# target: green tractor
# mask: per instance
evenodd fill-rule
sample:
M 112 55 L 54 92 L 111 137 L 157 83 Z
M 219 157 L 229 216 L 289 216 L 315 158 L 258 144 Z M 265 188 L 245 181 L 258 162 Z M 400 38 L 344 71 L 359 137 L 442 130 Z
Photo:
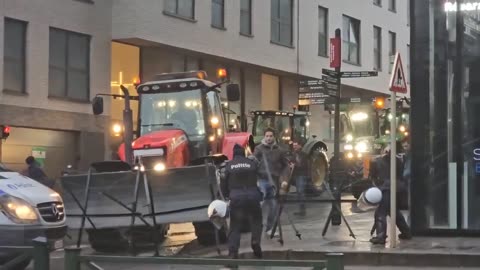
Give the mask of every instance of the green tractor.
M 385 147 L 390 144 L 391 136 L 391 121 L 393 117 L 391 113 L 389 108 L 387 109 L 377 109 L 378 121 L 378 127 L 379 125 L 378 133 L 375 139 L 374 144 L 374 154 L 380 154 Z M 396 141 L 402 141 L 409 136 L 410 132 L 410 100 L 407 98 L 403 98 L 397 101 L 397 106 L 396 125 L 397 129 L 396 134 Z
M 256 145 L 260 144 L 264 136 L 264 132 L 269 128 L 276 131 L 277 139 L 277 143 L 286 150 L 290 150 L 290 146 L 291 142 L 299 139 L 306 142 L 302 150 L 310 156 L 311 178 L 311 187 L 316 191 L 322 191 L 324 183 L 327 177 L 329 164 L 327 154 L 327 146 L 324 142 L 317 140 L 315 135 L 310 135 L 310 123 L 309 119 L 310 113 L 301 111 L 288 112 L 282 111 L 259 110 L 251 112 L 253 120 L 252 133 Z

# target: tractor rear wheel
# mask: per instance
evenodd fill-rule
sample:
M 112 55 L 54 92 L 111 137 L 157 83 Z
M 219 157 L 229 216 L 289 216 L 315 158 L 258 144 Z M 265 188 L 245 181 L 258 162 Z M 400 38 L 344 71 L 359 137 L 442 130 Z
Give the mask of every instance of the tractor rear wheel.
M 327 178 L 328 174 L 328 167 L 329 167 L 327 155 L 323 148 L 317 147 L 311 151 L 310 156 L 309 154 L 310 159 L 311 169 L 311 181 L 312 187 L 314 192 L 319 192 L 323 191 L 325 182 Z
M 194 222 L 193 225 L 195 229 L 195 235 L 196 233 L 198 243 L 204 246 L 211 246 L 216 244 L 215 235 L 215 228 L 211 222 L 210 221 L 207 221 L 203 222 Z M 219 235 L 219 242 L 224 244 L 227 240 L 227 232 L 226 232 L 224 227 L 218 231 Z

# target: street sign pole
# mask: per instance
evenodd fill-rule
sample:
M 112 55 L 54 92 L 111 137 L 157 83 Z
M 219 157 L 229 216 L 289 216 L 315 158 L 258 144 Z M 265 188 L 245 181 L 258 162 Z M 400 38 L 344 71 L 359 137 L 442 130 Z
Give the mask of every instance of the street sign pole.
M 338 96 L 336 99 L 335 107 L 334 124 L 334 155 L 338 160 L 340 153 L 340 109 L 341 87 L 341 78 L 340 74 L 341 70 L 341 65 L 336 65 L 335 70 L 336 71 L 338 75 L 339 73 L 337 80 L 338 92 Z M 338 27 L 335 31 L 335 38 L 340 40 L 341 36 L 341 31 Z M 339 51 L 335 53 L 339 57 L 338 61 L 341 61 L 341 43 L 339 43 L 339 48 L 335 48 Z
M 396 194 L 397 190 L 396 187 L 397 177 L 396 170 L 397 172 L 396 164 L 397 166 L 396 159 L 396 151 L 397 153 L 396 144 L 396 92 L 392 90 L 391 101 L 391 111 L 392 117 L 390 130 L 391 132 L 391 158 L 390 171 L 391 185 L 390 190 L 391 188 L 390 207 L 391 205 L 390 214 L 390 247 L 395 249 L 396 245 L 396 207 L 397 209 L 396 202 Z
M 337 74 L 337 97 L 335 97 L 335 103 L 334 126 L 334 149 L 335 165 L 340 166 L 339 162 L 340 160 L 340 110 L 341 88 L 341 42 L 337 42 L 341 37 L 341 31 L 338 27 L 335 31 L 336 48 L 333 49 L 337 51 L 332 52 L 335 58 L 335 70 Z M 341 209 L 341 186 L 336 185 L 335 194 L 336 202 L 332 202 L 338 206 L 332 209 Z M 342 220 L 341 215 L 338 210 L 332 213 L 332 225 L 341 225 Z M 339 181 L 335 181 L 338 183 Z
M 408 92 L 407 85 L 400 54 L 397 52 L 395 57 L 395 61 L 390 82 L 391 100 L 391 111 L 392 116 L 390 129 L 391 135 L 391 144 L 390 177 L 391 181 L 390 185 L 390 226 L 389 231 L 390 239 L 390 248 L 396 248 L 396 233 L 397 195 L 397 160 L 396 156 L 397 152 L 396 146 L 397 120 L 397 101 L 396 103 L 397 92 L 406 94 Z

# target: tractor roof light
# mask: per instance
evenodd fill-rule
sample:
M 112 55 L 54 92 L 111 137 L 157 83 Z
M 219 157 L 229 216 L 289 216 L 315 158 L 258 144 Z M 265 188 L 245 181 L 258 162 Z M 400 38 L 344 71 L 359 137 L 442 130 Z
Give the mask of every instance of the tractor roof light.
M 375 97 L 374 106 L 375 108 L 381 110 L 379 109 L 384 109 L 385 107 L 385 99 L 382 97 L 377 97 L 376 99 Z
M 351 117 L 351 120 L 355 122 L 363 121 L 367 119 L 368 119 L 368 114 L 364 112 L 355 112 L 357 113 L 353 113 Z
M 228 74 L 226 69 L 222 68 L 218 68 L 220 69 L 217 69 L 217 77 L 218 79 L 222 79 L 222 80 L 227 78 Z

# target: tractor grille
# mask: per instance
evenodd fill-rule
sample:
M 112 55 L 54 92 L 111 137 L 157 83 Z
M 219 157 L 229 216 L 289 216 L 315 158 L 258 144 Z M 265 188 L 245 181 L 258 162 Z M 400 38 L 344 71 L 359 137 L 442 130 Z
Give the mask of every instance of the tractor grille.
M 65 217 L 64 207 L 63 203 L 59 202 L 50 202 L 48 203 L 42 203 L 37 205 L 37 207 L 39 211 L 41 216 L 45 222 L 56 222 L 63 221 Z

